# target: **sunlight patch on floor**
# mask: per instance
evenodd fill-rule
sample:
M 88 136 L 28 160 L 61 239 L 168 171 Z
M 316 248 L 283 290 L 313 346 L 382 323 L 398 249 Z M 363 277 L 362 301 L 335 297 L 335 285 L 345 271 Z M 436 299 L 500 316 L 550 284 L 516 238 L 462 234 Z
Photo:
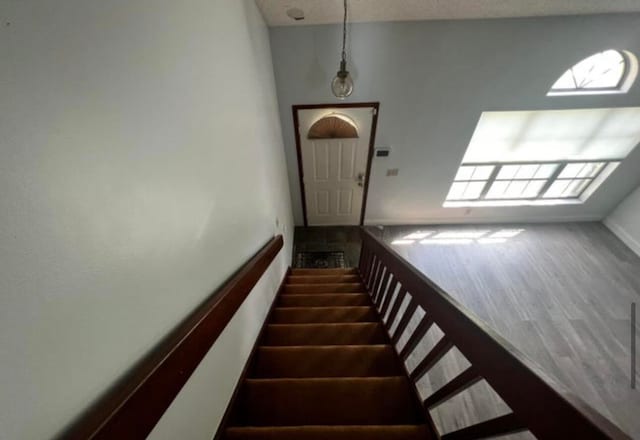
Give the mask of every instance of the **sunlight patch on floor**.
M 403 246 L 411 245 L 418 243 L 425 245 L 461 245 L 477 243 L 478 244 L 500 244 L 505 243 L 523 233 L 525 229 L 506 229 L 498 229 L 494 230 L 490 229 L 475 231 L 463 231 L 447 230 L 439 232 L 431 231 L 419 231 L 413 232 L 391 242 L 392 245 Z

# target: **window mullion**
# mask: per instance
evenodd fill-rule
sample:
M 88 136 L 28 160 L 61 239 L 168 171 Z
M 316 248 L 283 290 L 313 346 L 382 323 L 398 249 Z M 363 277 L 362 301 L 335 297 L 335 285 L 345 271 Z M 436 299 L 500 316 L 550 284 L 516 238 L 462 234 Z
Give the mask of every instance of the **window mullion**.
M 489 178 L 478 199 L 479 200 L 484 200 L 490 188 L 493 184 L 499 172 L 502 167 L 502 165 L 495 165 L 493 170 Z
M 561 173 L 567 165 L 569 163 L 565 162 L 563 163 L 559 163 L 558 166 L 551 176 L 548 179 L 541 189 L 538 195 L 537 199 L 543 198 L 545 193 L 547 192 L 550 187 L 558 178 Z
M 461 200 L 470 200 L 466 198 L 466 193 L 469 186 L 471 182 L 472 181 L 467 181 L 462 183 L 465 183 L 465 186 L 461 194 Z

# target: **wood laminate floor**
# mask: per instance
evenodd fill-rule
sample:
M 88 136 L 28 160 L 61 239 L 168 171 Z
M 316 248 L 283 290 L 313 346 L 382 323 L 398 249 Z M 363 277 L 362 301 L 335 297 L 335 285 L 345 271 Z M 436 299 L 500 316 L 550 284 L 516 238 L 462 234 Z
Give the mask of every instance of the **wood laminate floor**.
M 382 236 L 395 250 L 542 367 L 545 372 L 567 387 L 635 438 L 640 438 L 640 391 L 630 389 L 630 363 L 631 349 L 630 308 L 632 302 L 640 302 L 640 259 L 600 223 L 566 223 L 538 225 L 385 227 Z M 509 411 L 507 407 L 483 382 L 433 412 L 434 419 L 444 432 Z M 418 383 L 421 393 L 428 395 L 469 365 L 460 353 L 455 351 L 446 356 L 432 373 Z M 411 369 L 442 334 L 435 328 L 422 342 L 423 351 L 407 362 Z M 415 325 L 420 316 L 416 314 L 413 320 Z M 511 438 L 527 438 L 523 434 Z

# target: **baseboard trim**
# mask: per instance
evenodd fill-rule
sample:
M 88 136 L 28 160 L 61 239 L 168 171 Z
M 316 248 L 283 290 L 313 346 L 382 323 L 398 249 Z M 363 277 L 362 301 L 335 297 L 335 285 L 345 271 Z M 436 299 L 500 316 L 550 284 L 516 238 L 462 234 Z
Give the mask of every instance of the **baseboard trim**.
M 620 225 L 615 222 L 609 218 L 603 219 L 603 224 L 615 235 L 636 254 L 640 257 L 640 243 L 633 237 Z
M 568 216 L 549 217 L 541 219 L 516 217 L 510 218 L 482 217 L 455 217 L 404 219 L 365 219 L 365 226 L 383 225 L 387 226 L 402 225 L 434 225 L 457 224 L 513 224 L 520 223 L 524 224 L 547 223 L 570 222 L 585 222 L 602 221 L 603 215 L 592 215 Z

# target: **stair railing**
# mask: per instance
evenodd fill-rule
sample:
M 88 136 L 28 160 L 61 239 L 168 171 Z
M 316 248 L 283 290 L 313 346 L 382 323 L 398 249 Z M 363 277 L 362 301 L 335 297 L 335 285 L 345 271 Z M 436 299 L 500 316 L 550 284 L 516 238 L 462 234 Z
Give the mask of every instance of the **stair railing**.
M 256 254 L 188 316 L 183 321 L 94 404 L 57 438 L 62 439 L 141 439 L 146 438 L 225 328 L 283 246 L 283 236 L 279 235 L 269 240 Z
M 623 431 L 568 390 L 545 375 L 537 365 L 477 318 L 431 280 L 408 263 L 390 247 L 363 228 L 359 272 L 384 322 L 393 343 L 396 347 L 406 330 L 409 332 L 406 342 L 399 351 L 400 358 L 405 362 L 435 323 L 444 335 L 409 374 L 414 384 L 430 371 L 452 348 L 456 347 L 472 365 L 425 399 L 423 403 L 426 412 L 469 388 L 483 379 L 488 383 L 511 409 L 511 413 L 442 435 L 442 440 L 454 440 L 483 438 L 527 431 L 542 439 L 631 439 Z M 413 331 L 406 329 L 418 307 L 426 312 Z M 402 304 L 408 304 L 401 313 Z

